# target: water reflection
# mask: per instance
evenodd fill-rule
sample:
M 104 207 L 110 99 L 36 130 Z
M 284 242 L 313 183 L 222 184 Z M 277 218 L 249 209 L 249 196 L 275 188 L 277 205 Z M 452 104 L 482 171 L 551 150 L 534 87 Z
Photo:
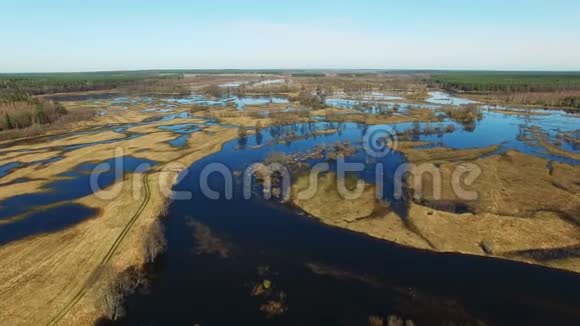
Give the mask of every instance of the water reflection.
M 391 315 L 403 316 L 419 324 L 495 324 L 552 322 L 576 324 L 580 319 L 579 313 L 573 308 L 580 304 L 580 282 L 578 275 L 514 262 L 451 254 L 438 254 L 406 248 L 344 230 L 325 226 L 289 207 L 282 207 L 256 197 L 252 200 L 242 200 L 240 179 L 235 179 L 236 188 L 232 200 L 211 200 L 202 195 L 195 178 L 207 164 L 219 162 L 238 172 L 253 162 L 260 162 L 271 152 L 297 153 L 318 144 L 359 139 L 364 132 L 379 127 L 344 123 L 339 133 L 314 136 L 312 131 L 327 125 L 303 124 L 264 129 L 261 142 L 272 142 L 272 146 L 252 148 L 248 145 L 259 143 L 256 136 L 246 135 L 246 150 L 239 150 L 237 140 L 225 144 L 222 151 L 196 162 L 189 170 L 187 175 L 174 189 L 178 191 L 191 191 L 194 195 L 191 201 L 176 201 L 171 205 L 166 223 L 168 250 L 150 269 L 152 281 L 146 295 L 136 294 L 128 299 L 126 317 L 119 324 L 226 324 L 230 323 L 271 324 L 366 324 L 370 315 L 386 316 Z M 203 240 L 189 226 L 190 216 L 211 230 L 212 237 L 228 245 L 228 255 L 200 254 L 196 249 Z M 278 300 L 280 292 L 284 292 L 284 313 L 271 316 L 261 310 L 265 303 L 260 295 L 254 295 L 257 284 L 263 284 L 262 289 L 272 289 L 271 300 Z M 224 181 L 219 175 L 212 175 L 208 182 L 213 190 L 223 189 Z M 312 136 L 277 145 L 274 139 L 282 141 L 287 134 Z M 390 157 L 382 163 L 395 165 L 401 157 Z M 365 170 L 360 177 L 374 179 L 373 171 Z M 348 160 L 353 162 L 364 157 L 355 155 Z M 260 193 L 260 187 L 256 185 L 255 193 Z
M 95 215 L 96 210 L 77 204 L 66 204 L 54 208 L 38 211 L 23 219 L 6 224 L 0 224 L 0 245 L 29 236 L 44 233 L 52 232 L 67 228 Z
M 84 197 L 93 193 L 90 180 L 92 171 L 101 164 L 107 164 L 112 168 L 100 171 L 97 182 L 100 189 L 104 189 L 123 178 L 125 174 L 138 172 L 142 172 L 146 169 L 157 164 L 157 162 L 128 156 L 118 158 L 112 158 L 103 162 L 98 162 L 84 163 L 78 166 L 74 171 L 70 171 L 59 175 L 59 180 L 50 183 L 44 187 L 46 191 L 42 192 L 20 195 L 11 197 L 0 202 L 0 220 L 5 219 L 29 212 L 36 207 L 62 202 L 70 201 Z M 121 174 L 117 174 L 115 169 L 120 169 Z

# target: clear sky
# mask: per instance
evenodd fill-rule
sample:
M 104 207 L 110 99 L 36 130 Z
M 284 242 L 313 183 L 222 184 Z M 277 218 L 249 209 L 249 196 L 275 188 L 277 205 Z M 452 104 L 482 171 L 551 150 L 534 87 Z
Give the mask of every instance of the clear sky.
M 369 68 L 396 69 L 489 69 L 580 70 L 580 0 L 357 0 L 349 1 L 283 0 L 127 0 L 52 0 L 2 0 L 0 7 L 0 72 L 123 70 L 177 68 Z

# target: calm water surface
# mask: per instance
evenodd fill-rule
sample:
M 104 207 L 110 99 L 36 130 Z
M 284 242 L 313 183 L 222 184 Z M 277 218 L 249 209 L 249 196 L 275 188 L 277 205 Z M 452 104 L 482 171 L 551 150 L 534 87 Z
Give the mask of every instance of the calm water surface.
M 226 144 L 221 152 L 197 162 L 189 169 L 186 177 L 175 187 L 175 191 L 191 191 L 194 195 L 192 200 L 173 202 L 165 222 L 168 245 L 167 252 L 148 268 L 151 282 L 146 292 L 133 295 L 127 300 L 127 317 L 117 323 L 134 325 L 193 324 L 262 324 L 351 325 L 367 324 L 369 315 L 395 315 L 414 320 L 418 324 L 561 324 L 577 324 L 580 320 L 580 275 L 507 261 L 465 255 L 439 254 L 405 248 L 359 234 L 323 225 L 293 209 L 255 196 L 252 200 L 243 200 L 239 180 L 233 200 L 210 200 L 201 195 L 196 177 L 207 164 L 220 162 L 235 170 L 240 170 L 252 163 L 262 161 L 270 150 L 299 151 L 313 144 L 348 138 L 357 132 L 355 126 L 348 126 L 344 133 L 298 141 L 266 148 L 237 150 L 240 145 L 237 140 Z M 208 226 L 230 249 L 227 257 L 209 254 L 196 254 L 194 249 L 200 240 L 194 237 L 189 222 L 191 218 Z M 287 313 L 269 318 L 258 308 L 269 299 L 251 295 L 252 287 L 265 279 L 271 280 L 273 291 L 284 292 Z M 210 177 L 210 186 L 217 190 L 223 187 L 224 181 L 218 174 Z M 313 264 L 326 267 L 326 275 L 315 273 L 309 268 Z M 383 163 L 400 163 L 403 157 L 395 155 L 385 159 Z M 279 131 L 265 130 L 266 137 Z M 259 273 L 266 265 L 269 273 Z M 254 136 L 247 144 L 256 143 Z M 349 160 L 355 161 L 360 158 L 356 155 Z
M 455 122 L 446 120 L 435 124 L 418 123 L 371 126 L 353 123 L 330 123 L 322 121 L 267 128 L 257 135 L 225 143 L 223 150 L 192 165 L 181 182 L 175 186 L 175 191 L 189 191 L 194 195 L 191 200 L 173 202 L 164 221 L 168 246 L 166 253 L 148 267 L 149 286 L 128 298 L 126 318 L 116 323 L 136 325 L 294 324 L 318 325 L 323 324 L 339 325 L 368 324 L 369 315 L 394 315 L 413 320 L 418 324 L 580 324 L 580 275 L 503 260 L 452 254 L 438 254 L 406 248 L 348 231 L 323 225 L 292 208 L 254 196 L 252 200 L 242 200 L 240 180 L 235 180 L 236 189 L 233 200 L 211 200 L 201 196 L 197 178 L 204 167 L 211 163 L 223 163 L 234 171 L 241 171 L 250 164 L 263 161 L 269 153 L 276 151 L 292 154 L 310 150 L 316 145 L 347 141 L 359 147 L 365 133 L 387 128 L 400 132 L 408 128 L 453 125 L 456 132 L 412 136 L 416 140 L 433 142 L 433 146 L 457 148 L 478 148 L 501 144 L 500 152 L 512 149 L 551 160 L 577 165 L 579 161 L 548 153 L 536 141 L 526 141 L 533 127 L 540 127 L 552 142 L 560 133 L 578 130 L 578 120 L 560 111 L 551 112 L 546 116 L 515 116 L 485 110 L 483 119 L 470 130 Z M 0 225 L 0 245 L 37 233 L 59 230 L 94 216 L 94 211 L 78 205 L 58 205 L 49 209 L 31 212 L 34 208 L 80 198 L 91 193 L 88 172 L 101 163 L 117 164 L 111 161 L 86 164 L 64 174 L 65 179 L 50 183 L 44 193 L 16 196 L 0 202 L 0 222 L 21 214 L 28 214 L 26 218 Z M 134 138 L 141 135 L 128 133 L 127 129 L 138 125 L 189 117 L 189 113 L 172 113 L 175 104 L 234 105 L 241 110 L 247 105 L 289 102 L 282 97 L 228 97 L 213 101 L 197 94 L 182 98 L 155 99 L 151 97 L 131 98 L 118 95 L 101 95 L 92 101 L 113 100 L 113 105 L 121 106 L 136 102 L 151 103 L 151 109 L 159 113 L 159 119 L 131 125 L 111 125 L 87 134 L 112 130 Z M 192 219 L 208 226 L 214 236 L 221 239 L 228 249 L 228 257 L 212 254 L 196 254 L 195 249 L 199 244 L 190 225 Z M 186 146 L 190 135 L 205 125 L 216 125 L 215 120 L 204 123 L 184 123 L 158 128 L 177 134 L 168 144 L 177 147 Z M 384 184 L 392 184 L 393 173 L 405 159 L 400 153 L 394 152 L 382 160 Z M 425 107 L 468 104 L 473 101 L 433 91 Z M 286 313 L 269 318 L 260 310 L 261 306 L 283 292 Z M 133 173 L 144 163 L 152 166 L 157 163 L 124 156 L 122 173 Z M 272 283 L 270 296 L 251 296 L 252 287 L 266 279 Z M 386 186 L 384 196 L 402 216 L 406 216 L 405 205 L 394 200 L 392 188 Z M 360 101 L 338 98 L 329 100 L 328 105 L 351 108 Z M 112 173 L 104 171 L 98 182 L 103 188 L 117 180 Z M 373 164 L 357 175 L 372 183 L 376 177 Z M 214 190 L 222 190 L 224 182 L 220 175 L 211 175 L 210 184 Z M 21 166 L 17 161 L 0 166 L 0 177 Z M 347 161 L 372 163 L 362 149 Z M 575 153 L 580 151 L 575 143 L 561 142 L 560 148 Z M 101 143 L 97 142 L 70 146 L 60 150 L 69 151 Z M 336 134 L 315 135 L 315 130 L 336 129 Z M 379 100 L 394 106 L 398 98 L 385 97 Z M 78 101 L 78 97 L 70 96 L 62 100 Z M 285 136 L 290 134 L 296 139 L 288 141 Z M 254 187 L 255 194 L 261 193 L 258 185 Z M 318 163 L 316 159 L 308 159 L 309 164 Z M 398 104 L 405 111 L 409 104 Z M 40 164 L 63 158 L 58 156 Z M 317 274 L 311 266 L 318 266 Z

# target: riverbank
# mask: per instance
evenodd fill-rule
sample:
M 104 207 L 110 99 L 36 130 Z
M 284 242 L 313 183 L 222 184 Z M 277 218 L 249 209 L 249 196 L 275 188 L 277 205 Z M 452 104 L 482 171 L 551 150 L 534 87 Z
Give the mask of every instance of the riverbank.
M 73 110 L 94 109 L 98 113 L 94 119 L 57 132 L 0 143 L 0 263 L 9 267 L 0 272 L 0 321 L 6 324 L 60 322 L 67 324 L 88 324 L 100 317 L 115 318 L 123 314 L 122 298 L 141 284 L 141 266 L 150 261 L 163 249 L 164 239 L 159 220 L 168 207 L 170 190 L 178 175 L 213 153 L 227 165 L 236 161 L 235 170 L 240 171 L 248 163 L 275 157 L 272 152 L 282 153 L 291 161 L 316 160 L 335 162 L 339 153 L 347 152 L 368 167 L 374 162 L 362 151 L 365 133 L 393 127 L 401 138 L 397 148 L 413 164 L 434 164 L 441 170 L 443 182 L 450 184 L 450 171 L 464 163 L 480 163 L 484 170 L 482 181 L 476 185 L 483 193 L 479 201 L 461 202 L 444 186 L 442 200 L 433 198 L 429 192 L 409 202 L 403 212 L 390 201 L 376 201 L 374 185 L 369 182 L 360 200 L 345 201 L 333 190 L 334 184 L 327 179 L 320 180 L 323 192 L 309 201 L 295 201 L 295 205 L 325 223 L 411 247 L 437 252 L 451 252 L 505 258 L 578 272 L 578 228 L 574 221 L 577 211 L 577 165 L 565 164 L 576 156 L 565 143 L 559 150 L 551 133 L 528 149 L 533 139 L 513 131 L 523 123 L 516 114 L 503 116 L 491 110 L 483 112 L 469 128 L 440 113 L 441 106 L 398 106 L 404 102 L 385 103 L 377 109 L 370 104 L 356 109 L 329 106 L 315 110 L 296 102 L 271 97 L 243 98 L 229 94 L 220 98 L 209 98 L 195 94 L 184 97 L 125 96 L 118 93 L 110 98 L 85 100 L 78 94 L 65 105 Z M 574 136 L 559 116 L 530 114 L 530 119 L 550 119 L 548 127 L 562 129 L 561 138 Z M 219 218 L 242 215 L 244 210 L 232 210 L 229 201 Z M 100 175 L 98 192 L 91 187 L 90 173 Z M 106 169 L 107 164 L 114 169 L 120 164 L 120 179 Z M 297 191 L 308 184 L 300 178 L 294 185 Z M 399 156 L 385 163 L 403 163 Z M 184 201 L 184 215 L 192 210 Z M 414 190 L 410 181 L 406 189 Z M 525 154 L 513 150 L 526 149 Z M 209 78 L 213 83 L 221 78 Z
M 548 160 L 522 154 L 514 151 L 488 156 L 499 149 L 494 147 L 480 150 L 416 149 L 421 143 L 413 145 L 406 143 L 398 147 L 408 158 L 410 162 L 423 165 L 411 166 L 410 174 L 405 178 L 408 200 L 404 214 L 391 208 L 389 202 L 380 204 L 375 198 L 375 185 L 367 183 L 361 195 L 353 200 L 345 199 L 336 191 L 336 175 L 328 174 L 318 178 L 318 190 L 313 198 L 300 198 L 300 192 L 306 189 L 310 183 L 309 176 L 300 176 L 292 186 L 292 203 L 324 223 L 363 233 L 410 247 L 441 252 L 452 252 L 508 259 L 563 269 L 580 273 L 579 236 L 580 230 L 578 218 L 580 205 L 578 180 L 569 176 L 580 175 L 578 166 L 552 162 L 551 170 L 547 170 Z M 467 191 L 478 191 L 478 199 L 466 200 L 457 197 L 451 175 L 456 168 L 468 162 L 476 164 L 483 173 L 474 184 L 464 185 Z M 438 187 L 433 184 L 435 177 L 428 168 L 425 174 L 425 164 L 432 166 L 441 181 Z M 433 189 L 441 189 L 438 198 Z M 417 176 L 423 183 L 416 183 Z M 536 256 L 528 254 L 536 251 Z
M 138 104 L 125 110 L 109 111 L 107 115 L 97 118 L 96 125 L 104 126 L 113 123 L 108 129 L 92 133 L 92 129 L 72 131 L 62 137 L 55 136 L 43 142 L 30 141 L 2 149 L 4 162 L 20 162 L 1 179 L 13 185 L 0 188 L 0 196 L 4 201 L 3 224 L 26 223 L 31 217 L 31 212 L 49 210 L 55 207 L 77 205 L 92 210 L 89 215 L 70 227 L 45 233 L 42 229 L 23 238 L 8 242 L 0 247 L 0 261 L 5 268 L 0 273 L 0 322 L 7 324 L 42 324 L 46 323 L 79 324 L 91 324 L 98 318 L 109 313 L 113 302 L 113 309 L 121 308 L 122 301 L 111 302 L 111 296 L 118 296 L 113 286 L 130 270 L 137 274 L 143 264 L 151 260 L 162 249 L 162 243 L 150 237 L 159 238 L 158 222 L 168 204 L 172 186 L 181 170 L 203 157 L 219 151 L 223 144 L 238 137 L 236 129 L 211 126 L 211 132 L 195 131 L 187 141 L 187 146 L 176 148 L 167 143 L 176 138 L 175 132 L 159 130 L 168 122 L 154 122 L 133 129 L 150 113 L 143 113 L 143 105 Z M 102 190 L 95 192 L 88 188 L 88 177 L 82 175 L 101 162 L 123 165 L 122 181 L 116 182 L 105 173 L 101 178 Z M 11 201 L 29 199 L 39 206 L 31 211 L 21 211 L 24 207 L 12 206 Z M 172 124 L 203 125 L 206 121 L 186 117 L 174 119 Z M 78 189 L 61 188 L 68 183 Z M 114 157 L 123 157 L 123 161 L 116 162 Z M 148 164 L 139 170 L 136 164 Z M 83 167 L 90 169 L 83 173 Z

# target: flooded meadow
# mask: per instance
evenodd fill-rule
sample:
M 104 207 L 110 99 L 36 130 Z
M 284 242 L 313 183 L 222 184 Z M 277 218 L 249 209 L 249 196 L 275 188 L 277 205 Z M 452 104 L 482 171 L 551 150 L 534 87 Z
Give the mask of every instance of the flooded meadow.
M 512 254 L 517 251 L 540 249 L 538 244 L 496 244 L 493 255 L 479 249 L 484 240 L 474 239 L 474 248 L 453 247 L 453 239 L 430 238 L 429 229 L 412 217 L 419 210 L 430 216 L 438 216 L 438 207 L 396 196 L 393 186 L 398 167 L 407 163 L 434 162 L 438 167 L 462 162 L 463 152 L 471 163 L 503 158 L 500 164 L 521 154 L 537 159 L 542 170 L 532 170 L 549 178 L 563 166 L 578 171 L 580 152 L 578 139 L 579 117 L 569 112 L 490 105 L 434 90 L 423 101 L 408 100 L 402 95 L 373 92 L 352 96 L 340 92 L 324 99 L 326 108 L 311 112 L 285 95 L 231 95 L 217 98 L 195 93 L 189 96 L 167 96 L 116 94 L 53 96 L 66 105 L 98 106 L 102 124 L 74 131 L 1 143 L 0 182 L 5 190 L 0 197 L 0 244 L 4 245 L 99 219 L 99 210 L 82 204 L 85 197 L 93 195 L 92 176 L 98 171 L 97 185 L 101 190 L 129 180 L 131 175 L 153 175 L 167 163 L 200 152 L 199 156 L 178 171 L 173 191 L 191 193 L 191 199 L 171 201 L 162 222 L 167 248 L 156 260 L 145 265 L 146 280 L 124 301 L 125 316 L 115 321 L 102 319 L 103 323 L 126 324 L 221 324 L 239 322 L 258 324 L 366 324 L 371 319 L 412 321 L 417 324 L 542 324 L 546 323 L 573 324 L 580 322 L 580 277 L 574 265 L 560 264 L 562 258 L 578 260 L 578 250 L 554 258 L 554 265 Z M 380 179 L 386 186 L 379 201 L 390 211 L 385 218 L 398 227 L 391 235 L 375 235 L 370 228 L 382 218 L 377 214 L 360 219 L 326 220 L 296 202 L 264 197 L 264 186 L 256 181 L 252 186 L 252 199 L 243 198 L 243 172 L 251 165 L 282 157 L 292 165 L 292 177 L 297 179 L 303 169 L 326 162 L 334 172 L 338 150 L 350 153 L 343 160 L 365 166 L 353 176 L 372 186 Z M 233 174 L 233 197 L 225 199 L 225 180 L 216 173 L 209 176 L 208 186 L 222 195 L 216 200 L 203 195 L 199 178 L 206 166 L 221 163 Z M 365 146 L 368 136 L 386 131 L 398 142 L 386 156 L 371 156 Z M 492 214 L 499 219 L 500 213 L 483 204 L 440 209 L 447 218 Z M 454 109 L 477 113 L 469 122 L 452 114 Z M 206 151 L 203 145 L 217 135 L 225 137 Z M 287 81 L 275 79 L 258 82 L 264 85 L 283 84 Z M 122 157 L 111 156 L 114 147 L 124 148 Z M 554 247 L 578 248 L 572 245 L 554 240 Z M 243 82 L 220 85 L 225 88 L 239 87 Z M 446 159 L 448 151 L 459 154 L 456 159 Z M 568 220 L 561 228 L 578 226 Z M 395 118 L 394 123 L 376 123 L 382 121 Z M 527 217 L 508 217 L 518 221 Z M 514 166 L 523 161 L 509 161 Z

